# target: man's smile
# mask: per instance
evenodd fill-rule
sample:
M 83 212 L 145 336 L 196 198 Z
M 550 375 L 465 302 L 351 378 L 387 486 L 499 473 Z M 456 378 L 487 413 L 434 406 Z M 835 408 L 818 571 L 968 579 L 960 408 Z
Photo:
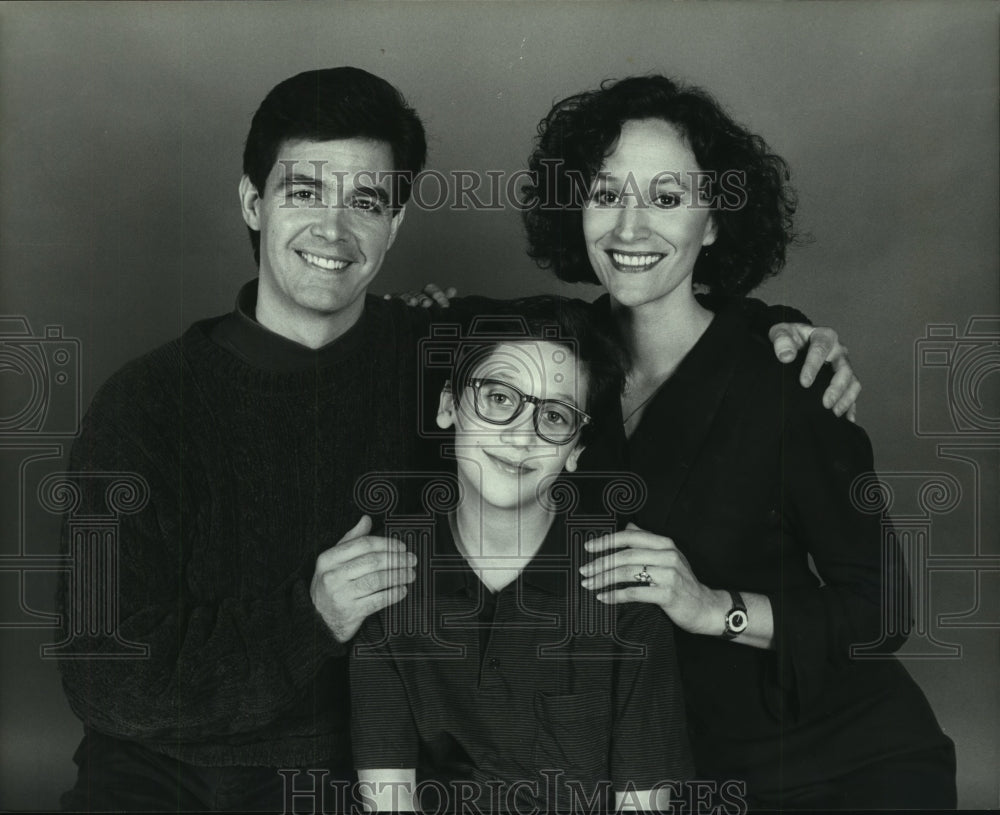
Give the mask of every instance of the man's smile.
M 347 267 L 351 262 L 350 260 L 335 258 L 329 258 L 316 255 L 300 250 L 295 250 L 297 254 L 310 265 L 326 271 L 338 271 Z

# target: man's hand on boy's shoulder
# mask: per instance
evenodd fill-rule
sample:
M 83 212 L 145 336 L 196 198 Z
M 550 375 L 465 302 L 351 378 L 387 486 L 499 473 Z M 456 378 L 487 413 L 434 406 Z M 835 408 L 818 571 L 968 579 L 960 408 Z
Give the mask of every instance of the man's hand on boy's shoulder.
M 407 585 L 415 580 L 416 557 L 401 541 L 370 535 L 372 524 L 370 516 L 365 516 L 334 545 L 318 556 L 310 588 L 313 604 L 336 639 L 344 644 L 354 636 L 368 616 L 404 598 L 407 592 Z
M 836 416 L 846 415 L 850 421 L 855 422 L 857 407 L 856 402 L 862 387 L 850 364 L 847 347 L 841 344 L 837 333 L 833 328 L 806 324 L 781 322 L 772 325 L 768 332 L 768 338 L 772 341 L 777 358 L 784 363 L 790 363 L 796 359 L 800 350 L 808 344 L 808 349 L 799 377 L 800 384 L 804 387 L 810 387 L 824 364 L 828 363 L 832 366 L 834 375 L 822 398 L 823 407 L 833 410 Z
M 823 365 L 829 363 L 833 370 L 833 377 L 822 398 L 823 406 L 838 416 L 845 415 L 852 422 L 856 421 L 856 403 L 862 387 L 850 364 L 847 348 L 840 343 L 837 331 L 830 327 L 812 325 L 806 315 L 792 307 L 781 305 L 769 305 L 754 298 L 738 298 L 713 295 L 701 295 L 702 302 L 714 310 L 735 303 L 748 314 L 754 331 L 767 336 L 774 346 L 774 352 L 779 361 L 786 364 L 794 362 L 802 348 L 809 347 L 801 368 L 799 380 L 802 387 L 810 387 Z

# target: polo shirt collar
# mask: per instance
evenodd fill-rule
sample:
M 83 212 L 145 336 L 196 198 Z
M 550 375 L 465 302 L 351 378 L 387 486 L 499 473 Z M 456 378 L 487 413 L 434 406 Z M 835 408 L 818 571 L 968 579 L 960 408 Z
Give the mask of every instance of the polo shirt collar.
M 557 513 L 538 551 L 521 572 L 515 582 L 521 582 L 552 595 L 560 596 L 565 595 L 568 584 L 564 576 L 567 570 L 572 570 L 573 559 L 569 551 L 564 516 Z M 472 569 L 457 545 L 447 515 L 443 514 L 438 517 L 434 541 L 434 557 L 454 560 L 454 568 L 444 569 L 438 572 L 434 579 L 435 593 L 445 595 L 465 594 L 475 597 L 480 585 L 486 588 Z M 574 579 L 575 575 L 569 574 L 569 580 Z

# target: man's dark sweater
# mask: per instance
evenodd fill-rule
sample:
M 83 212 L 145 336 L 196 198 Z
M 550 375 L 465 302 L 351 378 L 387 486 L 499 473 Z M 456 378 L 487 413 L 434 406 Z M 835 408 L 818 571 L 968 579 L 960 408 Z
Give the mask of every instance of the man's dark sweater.
M 336 543 L 362 515 L 353 499 L 357 477 L 370 471 L 412 469 L 417 435 L 417 339 L 427 333 L 428 313 L 369 296 L 362 319 L 339 340 L 315 352 L 273 335 L 251 321 L 255 286 L 246 287 L 237 313 L 196 323 L 182 337 L 123 367 L 97 393 L 72 452 L 71 471 L 136 472 L 148 482 L 150 501 L 139 513 L 121 516 L 118 591 L 120 637 L 150 646 L 149 659 L 62 661 L 63 681 L 71 706 L 87 727 L 146 745 L 156 751 L 199 766 L 350 766 L 350 726 L 346 650 L 332 636 L 311 603 L 309 588 L 317 554 Z M 104 512 L 103 489 L 82 477 L 80 512 Z M 90 650 L 94 644 L 77 638 L 74 644 Z

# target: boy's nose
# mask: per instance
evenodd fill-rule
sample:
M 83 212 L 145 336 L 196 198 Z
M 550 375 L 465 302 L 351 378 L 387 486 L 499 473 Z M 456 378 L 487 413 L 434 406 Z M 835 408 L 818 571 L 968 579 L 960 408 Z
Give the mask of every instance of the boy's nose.
M 499 438 L 505 443 L 520 447 L 527 447 L 533 445 L 538 437 L 534 428 L 533 417 L 534 405 L 528 403 L 519 415 L 509 424 L 502 427 Z

